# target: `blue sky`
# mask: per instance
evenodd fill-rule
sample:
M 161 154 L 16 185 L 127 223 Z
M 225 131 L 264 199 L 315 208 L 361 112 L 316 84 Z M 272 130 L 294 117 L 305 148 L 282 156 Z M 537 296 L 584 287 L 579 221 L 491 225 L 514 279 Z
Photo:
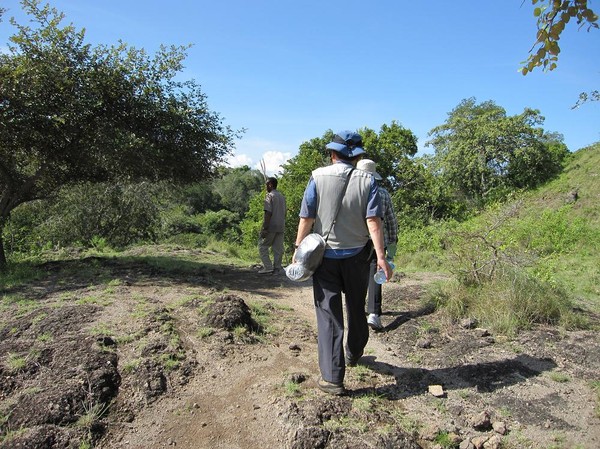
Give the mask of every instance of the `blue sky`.
M 430 129 L 445 122 L 448 113 L 464 98 L 475 97 L 478 102 L 492 100 L 513 116 L 527 107 L 538 109 L 545 118 L 544 129 L 564 134 L 566 144 L 573 151 L 600 140 L 600 101 L 571 110 L 580 93 L 600 88 L 600 30 L 585 31 L 571 25 L 563 34 L 558 68 L 552 72 L 535 71 L 524 77 L 518 71 L 533 43 L 536 29 L 530 0 L 475 1 L 459 0 L 406 1 L 308 0 L 173 0 L 169 2 L 149 0 L 53 0 L 51 4 L 66 14 L 65 22 L 86 29 L 87 41 L 93 44 L 114 44 L 120 39 L 132 46 L 154 53 L 162 45 L 194 45 L 188 52 L 183 77 L 199 81 L 213 111 L 218 112 L 233 129 L 247 128 L 246 134 L 237 142 L 232 164 L 246 164 L 256 168 L 263 157 L 271 174 L 288 158 L 295 155 L 300 144 L 329 130 L 369 128 L 376 130 L 394 120 L 411 130 L 418 138 L 420 154 L 433 151 L 425 146 Z M 23 19 L 18 0 L 2 0 L 2 6 L 9 9 L 0 25 L 0 47 L 14 31 L 7 21 L 11 16 Z M 591 7 L 600 12 L 600 2 L 590 2 Z

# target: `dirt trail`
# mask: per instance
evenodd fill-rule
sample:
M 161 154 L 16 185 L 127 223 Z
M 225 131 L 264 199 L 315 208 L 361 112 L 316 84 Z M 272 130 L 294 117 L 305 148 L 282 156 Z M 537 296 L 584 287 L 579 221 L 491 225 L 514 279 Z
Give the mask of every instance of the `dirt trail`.
M 47 277 L 18 291 L 5 291 L 0 309 L 0 351 L 5 355 L 0 370 L 0 449 L 47 447 L 77 448 L 87 429 L 78 423 L 97 401 L 111 404 L 110 413 L 97 415 L 87 426 L 101 436 L 94 446 L 103 449 L 153 449 L 177 447 L 186 449 L 431 448 L 492 449 L 496 448 L 593 449 L 600 447 L 600 405 L 599 401 L 600 343 L 597 331 L 569 331 L 540 327 L 510 340 L 470 324 L 452 323 L 424 302 L 426 288 L 441 277 L 428 273 L 395 276 L 394 282 L 384 285 L 384 332 L 372 333 L 359 367 L 347 369 L 346 385 L 350 392 L 347 397 L 333 398 L 314 388 L 318 374 L 315 319 L 310 281 L 295 284 L 283 276 L 258 276 L 254 270 L 190 262 L 184 269 L 161 269 L 143 259 L 130 261 L 94 258 L 84 260 L 46 264 Z M 240 298 L 256 314 L 266 315 L 266 329 L 250 333 L 246 328 L 216 329 L 205 324 L 207 307 L 220 298 Z M 185 252 L 184 256 L 202 260 L 202 254 Z M 443 389 L 437 397 L 429 391 L 433 385 Z M 13 368 L 18 360 L 24 360 L 22 368 Z M 21 427 L 31 429 L 25 433 L 13 432 Z
M 365 394 L 383 395 L 392 400 L 390 407 L 401 408 L 405 429 L 410 432 L 417 430 L 416 439 L 422 447 L 444 447 L 436 442 L 441 434 L 457 439 L 445 447 L 457 447 L 460 441 L 488 442 L 490 448 L 504 439 L 506 447 L 596 448 L 600 443 L 600 423 L 590 382 L 596 379 L 600 361 L 597 336 L 591 333 L 561 335 L 549 329 L 525 334 L 517 341 L 501 343 L 484 330 L 454 328 L 421 307 L 424 287 L 439 278 L 423 274 L 401 279 L 384 287 L 386 313 L 383 318 L 387 331 L 372 334 L 363 359 L 371 374 L 349 370 L 347 377 L 348 388 L 356 390 L 356 397 Z M 248 301 L 275 302 L 282 324 L 279 335 L 265 344 L 243 345 L 220 358 L 201 341 L 194 341 L 201 373 L 173 397 L 161 400 L 159 405 L 143 411 L 116 441 L 103 448 L 161 448 L 173 446 L 180 448 L 268 448 L 311 447 L 310 442 L 300 443 L 294 439 L 294 429 L 285 423 L 293 397 L 286 396 L 283 385 L 292 373 L 302 373 L 309 379 L 301 385 L 303 398 L 327 401 L 326 397 L 313 387 L 318 375 L 315 322 L 310 283 L 294 284 L 283 277 L 259 280 L 259 289 L 250 280 L 242 281 L 228 290 Z M 500 435 L 488 427 L 481 431 L 474 430 L 472 420 L 483 413 L 491 416 L 491 421 L 507 427 L 506 435 Z M 582 343 L 587 346 L 587 363 L 568 352 Z M 428 394 L 427 386 L 440 383 L 446 391 L 441 399 Z M 385 447 L 366 439 L 354 447 Z M 346 443 L 326 447 L 346 447 Z

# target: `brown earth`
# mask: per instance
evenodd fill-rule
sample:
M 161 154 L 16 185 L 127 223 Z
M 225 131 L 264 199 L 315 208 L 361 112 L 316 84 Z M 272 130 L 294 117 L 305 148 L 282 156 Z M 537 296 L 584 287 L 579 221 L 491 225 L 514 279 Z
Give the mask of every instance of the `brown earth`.
M 180 250 L 161 255 L 131 254 L 131 258 L 89 258 L 43 264 L 41 278 L 23 287 L 3 287 L 0 308 L 0 449 L 33 448 L 113 449 L 192 448 L 453 448 L 600 448 L 600 407 L 597 390 L 600 377 L 600 348 L 597 333 L 541 327 L 510 339 L 494 335 L 469 320 L 453 324 L 425 303 L 425 289 L 442 277 L 433 274 L 395 275 L 394 281 L 384 286 L 384 331 L 372 334 L 360 365 L 347 370 L 348 397 L 330 397 L 314 388 L 318 376 L 315 323 L 310 282 L 293 283 L 283 275 L 257 275 L 256 269 L 204 263 L 211 256 L 205 252 Z

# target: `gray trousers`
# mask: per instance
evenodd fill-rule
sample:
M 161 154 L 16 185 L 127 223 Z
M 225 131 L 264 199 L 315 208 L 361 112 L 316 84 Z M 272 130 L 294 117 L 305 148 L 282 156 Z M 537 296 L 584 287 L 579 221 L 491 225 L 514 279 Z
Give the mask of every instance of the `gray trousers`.
M 323 262 L 313 275 L 313 290 L 318 332 L 318 355 L 321 377 L 328 382 L 339 383 L 343 382 L 345 374 L 345 355 L 351 358 L 361 356 L 368 341 L 369 331 L 365 314 L 365 300 L 368 286 L 369 264 L 373 245 L 369 242 L 360 253 L 352 257 L 344 259 L 332 259 L 324 258 Z M 342 293 L 345 293 L 346 315 L 348 325 L 346 343 L 344 348 L 344 319 L 342 303 Z
M 282 264 L 284 249 L 284 232 L 268 232 L 264 238 L 259 238 L 258 249 L 260 258 L 265 269 L 271 270 L 272 269 L 282 269 Z M 273 255 L 273 262 L 271 261 L 269 251 L 272 247 Z

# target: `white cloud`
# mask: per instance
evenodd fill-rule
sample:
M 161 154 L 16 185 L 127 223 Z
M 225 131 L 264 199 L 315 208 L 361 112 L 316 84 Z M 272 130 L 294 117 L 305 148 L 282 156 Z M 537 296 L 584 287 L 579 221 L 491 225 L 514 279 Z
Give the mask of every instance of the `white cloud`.
M 281 166 L 294 155 L 289 144 L 284 144 L 257 138 L 252 139 L 242 139 L 236 143 L 236 150 L 234 154 L 228 158 L 228 165 L 235 167 L 247 165 L 255 169 L 262 170 L 260 161 L 263 160 L 266 168 L 267 176 L 279 175 L 283 170 Z
M 228 166 L 233 167 L 238 167 L 246 165 L 251 167 L 253 162 L 251 158 L 244 154 L 242 154 L 238 155 L 234 153 L 234 154 L 228 156 L 226 163 Z
M 274 175 L 281 174 L 283 171 L 282 165 L 288 160 L 292 157 L 291 153 L 286 153 L 279 151 L 268 151 L 262 154 L 262 159 L 264 162 L 267 175 Z M 261 165 L 259 161 L 254 168 L 261 170 Z

